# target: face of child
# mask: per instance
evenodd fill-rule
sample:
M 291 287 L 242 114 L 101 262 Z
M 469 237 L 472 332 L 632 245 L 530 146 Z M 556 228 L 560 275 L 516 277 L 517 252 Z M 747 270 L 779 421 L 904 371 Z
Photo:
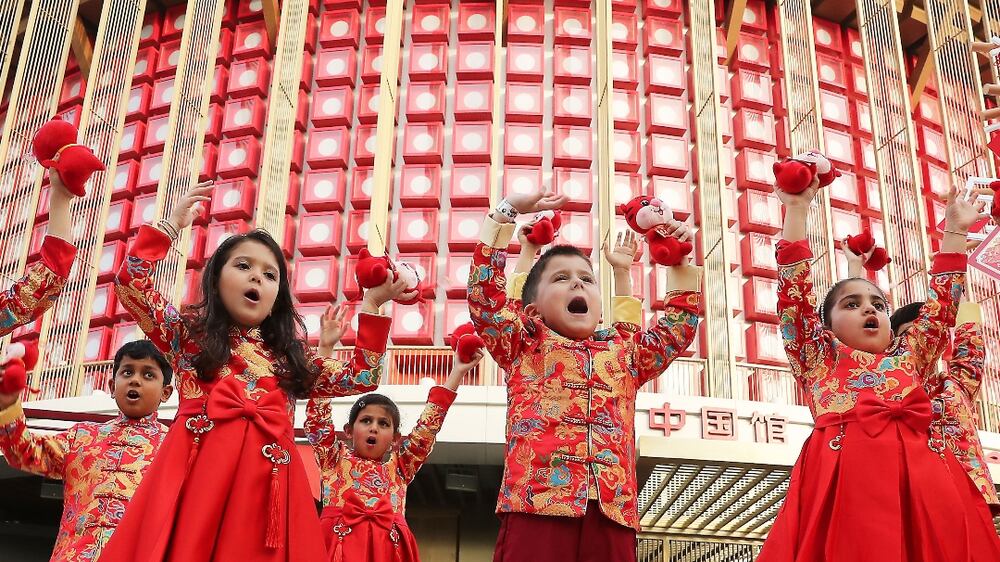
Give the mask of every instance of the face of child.
M 561 255 L 553 258 L 546 263 L 538 284 L 535 300 L 524 309 L 529 314 L 539 316 L 546 326 L 562 336 L 577 340 L 586 339 L 594 333 L 600 320 L 601 314 L 600 289 L 595 275 L 589 262 L 580 256 Z
M 149 415 L 156 411 L 161 403 L 166 402 L 173 390 L 172 386 L 163 384 L 163 375 L 158 365 L 152 358 L 134 359 L 126 355 L 122 358 L 110 384 L 110 390 L 120 411 L 129 418 L 138 419 Z
M 840 287 L 831 310 L 830 326 L 835 336 L 844 344 L 854 349 L 871 353 L 883 353 L 889 346 L 892 336 L 887 304 L 880 290 L 868 281 L 858 279 L 847 282 Z
M 219 274 L 218 289 L 224 307 L 234 322 L 240 327 L 250 328 L 259 326 L 270 313 L 274 305 L 279 288 L 280 269 L 275 257 L 267 246 L 255 240 L 246 240 L 234 246 L 222 267 Z
M 359 457 L 374 460 L 381 460 L 389 449 L 398 434 L 394 421 L 389 411 L 384 405 L 372 404 L 361 409 L 353 425 L 347 424 L 344 431 L 352 436 L 354 447 L 354 453 Z

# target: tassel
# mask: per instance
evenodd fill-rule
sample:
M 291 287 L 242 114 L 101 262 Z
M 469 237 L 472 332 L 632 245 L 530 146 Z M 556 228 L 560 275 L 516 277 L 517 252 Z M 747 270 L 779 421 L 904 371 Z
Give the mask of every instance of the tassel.
M 269 515 L 267 528 L 266 545 L 269 548 L 278 548 L 280 545 L 280 539 L 283 534 L 281 529 L 282 523 L 280 504 L 280 484 L 278 476 L 278 469 L 277 465 L 273 465 L 270 489 L 269 505 Z
M 343 538 L 337 544 L 332 559 L 333 562 L 344 562 L 343 555 Z

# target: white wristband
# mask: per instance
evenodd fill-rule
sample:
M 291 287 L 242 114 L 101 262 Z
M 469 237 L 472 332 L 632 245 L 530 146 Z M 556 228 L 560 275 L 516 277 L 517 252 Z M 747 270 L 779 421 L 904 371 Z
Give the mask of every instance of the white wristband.
M 504 223 L 509 223 L 514 222 L 519 213 L 518 210 L 505 199 L 504 199 L 499 202 L 494 210 L 496 221 Z

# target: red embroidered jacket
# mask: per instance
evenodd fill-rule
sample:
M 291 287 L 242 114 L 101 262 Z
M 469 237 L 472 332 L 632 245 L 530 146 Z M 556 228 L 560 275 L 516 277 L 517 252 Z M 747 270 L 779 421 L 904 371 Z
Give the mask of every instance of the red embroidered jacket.
M 993 512 L 1000 510 L 1000 500 L 986 463 L 978 433 L 975 403 L 982 384 L 985 352 L 981 327 L 981 312 L 977 303 L 964 302 L 959 308 L 952 355 L 947 372 L 938 373 L 927 381 L 926 386 L 932 404 L 933 420 L 930 428 L 932 448 L 946 447 L 952 451 L 959 463 L 963 466 Z
M 64 481 L 64 509 L 51 561 L 92 561 L 97 559 L 119 523 L 129 502 L 167 433 L 167 428 L 156 420 L 155 413 L 143 419 L 130 419 L 121 414 L 116 419 L 103 423 L 84 422 L 58 434 L 41 436 L 32 434 L 27 428 L 20 401 L 0 412 L 0 448 L 10 465 L 21 470 Z
M 17 328 L 34 320 L 52 306 L 66 282 L 76 253 L 76 248 L 71 244 L 55 236 L 46 236 L 41 247 L 41 260 L 28 268 L 24 276 L 8 289 L 0 293 L 0 337 L 5 336 Z
M 643 384 L 665 371 L 669 364 L 689 346 L 695 336 L 700 308 L 700 275 L 696 268 L 675 268 L 671 282 L 686 289 L 668 293 L 664 313 L 653 327 L 643 332 L 633 324 L 620 322 L 580 342 L 563 337 L 507 303 L 505 274 L 506 248 L 513 233 L 513 224 L 501 225 L 486 217 L 480 242 L 475 249 L 467 294 L 471 318 L 491 355 L 504 371 L 508 388 L 507 449 L 497 511 L 559 516 L 583 516 L 590 498 L 598 499 L 603 514 L 615 522 L 638 530 L 634 424 L 636 392 Z M 619 296 L 615 308 L 621 310 L 637 300 Z M 635 317 L 621 312 L 616 318 Z

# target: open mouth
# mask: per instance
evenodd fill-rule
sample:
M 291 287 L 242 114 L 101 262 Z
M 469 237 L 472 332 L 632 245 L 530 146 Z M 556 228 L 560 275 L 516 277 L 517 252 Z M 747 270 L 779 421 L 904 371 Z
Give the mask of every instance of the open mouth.
M 570 302 L 567 307 L 568 312 L 572 314 L 585 314 L 589 311 L 589 307 L 585 298 L 578 296 L 573 298 Z
M 873 317 L 867 319 L 864 325 L 864 329 L 879 329 L 879 322 L 877 318 Z
M 255 304 L 260 301 L 260 295 L 258 289 L 248 289 L 244 294 L 245 298 L 249 301 Z
M 377 443 L 377 439 L 373 436 L 371 436 L 367 438 L 366 443 L 371 446 L 375 446 Z
M 134 389 L 130 389 L 126 394 L 126 397 L 130 400 L 137 400 L 141 397 L 140 392 Z

